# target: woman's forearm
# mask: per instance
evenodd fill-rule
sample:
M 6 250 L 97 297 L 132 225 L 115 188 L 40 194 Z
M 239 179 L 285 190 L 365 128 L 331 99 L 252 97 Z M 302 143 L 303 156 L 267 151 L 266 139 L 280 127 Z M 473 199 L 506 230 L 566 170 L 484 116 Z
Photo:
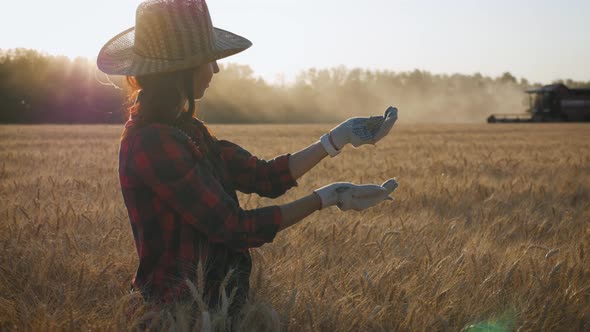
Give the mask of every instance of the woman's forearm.
M 321 209 L 322 205 L 320 197 L 315 192 L 298 200 L 280 206 L 282 214 L 282 224 L 280 230 L 283 230 L 295 224 L 316 211 Z M 306 173 L 328 155 L 319 141 L 318 141 L 299 151 L 292 154 L 289 159 L 289 168 L 293 178 L 297 179 Z
M 295 224 L 301 220 L 308 216 L 317 210 L 321 210 L 321 202 L 320 198 L 317 194 L 313 193 L 309 195 L 297 200 L 287 204 L 281 205 L 280 207 L 282 215 L 282 223 L 280 229 L 281 231 Z
M 307 172 L 316 165 L 324 158 L 328 155 L 324 148 L 319 141 L 314 143 L 306 148 L 294 153 L 290 156 L 289 163 L 289 167 L 293 178 L 297 179 Z

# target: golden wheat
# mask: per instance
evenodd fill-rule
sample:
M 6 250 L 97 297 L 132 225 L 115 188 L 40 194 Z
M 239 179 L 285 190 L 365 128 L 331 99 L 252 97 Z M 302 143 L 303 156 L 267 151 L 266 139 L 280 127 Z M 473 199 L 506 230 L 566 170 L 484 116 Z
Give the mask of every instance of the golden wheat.
M 325 160 L 301 179 L 298 186 L 277 200 L 239 194 L 243 207 L 251 208 L 290 201 L 330 182 L 379 183 L 395 175 L 400 183 L 393 204 L 385 203 L 367 211 L 342 213 L 336 209 L 323 210 L 277 236 L 274 242 L 252 252 L 255 263 L 252 279 L 251 302 L 238 328 L 245 330 L 319 330 L 323 331 L 394 330 L 458 330 L 481 321 L 500 321 L 509 315 L 513 329 L 531 330 L 590 330 L 590 264 L 587 253 L 590 248 L 590 129 L 589 125 L 557 125 L 487 125 L 397 126 L 389 137 L 375 147 L 352 149 L 332 160 Z M 221 329 L 228 326 L 223 313 L 198 313 L 196 323 L 141 308 L 138 294 L 129 294 L 129 284 L 137 263 L 133 240 L 118 184 L 117 162 L 119 126 L 0 126 L 0 217 L 0 330 L 12 328 L 38 330 L 129 329 L 145 314 L 155 315 L 153 321 L 163 327 Z M 235 141 L 260 157 L 271 158 L 281 153 L 293 152 L 311 143 L 332 126 L 229 126 L 212 126 L 218 136 Z M 197 299 L 200 285 L 191 285 Z

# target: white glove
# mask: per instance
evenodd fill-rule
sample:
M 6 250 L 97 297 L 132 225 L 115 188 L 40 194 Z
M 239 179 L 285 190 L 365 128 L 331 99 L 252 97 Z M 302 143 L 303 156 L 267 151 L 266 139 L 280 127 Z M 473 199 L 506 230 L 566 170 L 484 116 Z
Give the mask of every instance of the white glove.
M 346 144 L 350 143 L 355 147 L 365 144 L 374 144 L 387 135 L 393 126 L 397 119 L 397 108 L 391 106 L 385 111 L 384 116 L 373 116 L 368 118 L 364 117 L 356 117 L 347 120 L 331 130 L 329 134 L 322 136 L 321 142 L 326 151 L 333 157 L 339 153 Z
M 371 207 L 385 200 L 394 200 L 389 196 L 398 186 L 396 179 L 391 179 L 380 185 L 357 185 L 347 182 L 334 183 L 314 191 L 320 197 L 322 205 L 322 209 L 326 208 L 330 206 L 337 205 L 343 211 L 352 209 L 358 211 Z

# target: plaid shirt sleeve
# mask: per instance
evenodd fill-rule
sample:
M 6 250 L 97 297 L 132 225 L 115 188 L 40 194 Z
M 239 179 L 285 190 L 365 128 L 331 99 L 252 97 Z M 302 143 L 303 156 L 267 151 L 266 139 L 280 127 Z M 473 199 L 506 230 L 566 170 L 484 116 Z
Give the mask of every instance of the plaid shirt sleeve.
M 223 189 L 219 182 L 202 165 L 203 156 L 196 146 L 179 131 L 171 127 L 163 125 L 152 125 L 142 129 L 135 135 L 129 163 L 137 177 L 151 189 L 160 198 L 180 215 L 183 223 L 190 224 L 207 236 L 210 242 L 223 243 L 232 249 L 241 250 L 260 246 L 273 240 L 281 225 L 282 215 L 279 206 L 273 206 L 246 211 L 241 209 L 238 204 Z
M 289 162 L 290 154 L 282 155 L 272 160 L 268 161 L 262 160 L 252 155 L 245 149 L 229 141 L 221 140 L 219 143 L 222 158 L 225 162 L 229 173 L 236 188 L 242 192 L 247 193 L 256 193 L 260 196 L 274 198 L 278 197 L 297 184 L 296 180 L 292 176 L 289 167 Z

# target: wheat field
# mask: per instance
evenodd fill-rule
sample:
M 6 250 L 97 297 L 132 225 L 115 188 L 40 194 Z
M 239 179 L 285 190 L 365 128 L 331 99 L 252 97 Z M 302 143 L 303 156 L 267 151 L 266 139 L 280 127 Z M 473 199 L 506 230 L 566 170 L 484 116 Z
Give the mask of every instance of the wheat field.
M 320 211 L 278 235 L 274 242 L 252 251 L 255 266 L 251 279 L 251 302 L 239 326 L 240 330 L 333 331 L 488 331 L 590 331 L 590 125 L 407 125 L 401 124 L 380 145 L 347 150 L 334 159 L 328 158 L 299 180 L 298 186 L 276 201 L 252 195 L 239 195 L 244 209 L 288 202 L 332 182 L 378 183 L 395 176 L 400 184 L 393 201 L 362 212 L 341 212 L 336 208 Z M 122 126 L 44 126 L 0 126 L 0 330 L 123 330 L 135 328 L 142 309 L 137 309 L 137 294 L 129 294 L 129 285 L 137 263 L 133 239 L 119 187 L 117 174 L 118 140 Z M 278 125 L 213 125 L 216 136 L 232 140 L 263 159 L 298 150 L 313 142 L 331 126 Z M 193 326 L 164 317 L 162 326 L 179 330 L 207 328 L 198 320 Z M 213 330 L 225 328 L 224 317 L 212 313 L 210 325 Z

